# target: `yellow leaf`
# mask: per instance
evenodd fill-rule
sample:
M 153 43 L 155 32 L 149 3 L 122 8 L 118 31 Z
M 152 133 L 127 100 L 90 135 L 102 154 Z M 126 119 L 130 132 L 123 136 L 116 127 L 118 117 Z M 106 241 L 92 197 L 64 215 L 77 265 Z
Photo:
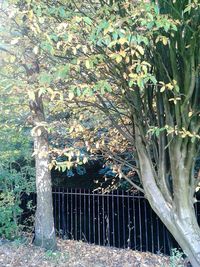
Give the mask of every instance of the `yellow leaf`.
M 78 54 L 77 53 L 77 51 L 76 47 L 73 47 L 72 50 L 74 55 Z
M 143 47 L 139 46 L 136 46 L 136 48 L 142 56 L 143 54 L 144 56 L 144 51 Z
M 160 39 L 160 36 L 158 36 L 155 41 L 155 43 L 158 43 Z
M 74 93 L 73 92 L 69 92 L 69 96 L 68 94 L 69 100 L 72 100 L 74 97 Z
M 96 143 L 96 148 L 98 149 L 100 146 L 99 142 Z
M 120 50 L 119 55 L 123 56 L 121 57 L 126 57 L 126 52 L 124 50 Z
M 82 50 L 86 55 L 88 51 L 88 50 L 87 46 L 82 46 Z
M 193 113 L 191 110 L 188 114 L 189 118 L 190 117 L 194 114 Z
M 83 159 L 83 163 L 86 164 L 88 160 L 87 157 L 84 157 Z
M 60 40 L 59 43 L 58 41 L 56 45 L 57 49 L 61 49 L 60 48 L 62 44 L 62 42 Z
M 166 86 L 162 86 L 160 90 L 160 92 L 164 92 L 166 88 L 164 87 Z
M 28 14 L 28 19 L 29 17 L 30 21 L 32 21 L 34 14 L 33 15 L 33 10 L 30 10 Z
M 170 83 L 169 83 L 165 85 L 167 86 L 166 87 L 170 90 L 171 90 L 175 87 Z
M 125 61 L 127 63 L 131 62 L 130 61 L 130 57 L 128 56 L 126 56 Z
M 88 60 L 86 60 L 85 63 L 86 68 L 89 69 L 90 69 L 90 61 Z
M 163 35 L 162 40 L 163 44 L 166 45 L 168 44 L 168 38 L 164 36 Z
M 128 43 L 128 40 L 125 38 L 120 38 L 117 42 L 122 45 L 125 43 Z
M 136 74 L 132 73 L 130 73 L 129 76 L 130 78 L 134 78 L 134 79 L 138 76 Z
M 122 60 L 122 56 L 118 55 L 117 55 L 115 59 L 117 63 L 120 63 Z
M 48 169 L 51 170 L 52 170 L 54 166 L 55 165 L 51 162 L 50 164 L 49 162 Z
M 34 102 L 35 98 L 35 94 L 34 91 L 28 91 L 28 95 L 31 101 L 32 99 Z
M 66 162 L 67 169 L 70 169 L 72 165 L 73 164 L 69 161 Z
M 16 59 L 16 57 L 14 56 L 10 56 L 9 61 L 11 62 L 9 63 L 14 63 Z

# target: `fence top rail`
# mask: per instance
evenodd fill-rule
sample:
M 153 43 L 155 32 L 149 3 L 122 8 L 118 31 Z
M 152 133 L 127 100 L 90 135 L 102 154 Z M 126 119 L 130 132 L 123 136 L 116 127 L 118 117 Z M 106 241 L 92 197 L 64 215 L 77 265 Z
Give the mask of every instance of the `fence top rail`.
M 92 196 L 107 197 L 117 197 L 126 198 L 135 197 L 133 198 L 147 199 L 143 196 L 140 196 L 132 194 L 133 195 L 124 195 L 110 194 L 107 193 L 105 194 L 94 193 L 96 194 L 90 193 L 92 194 L 88 193 L 80 193 L 76 192 L 78 193 L 64 192 L 53 192 L 53 194 L 69 195 L 73 195 L 88 196 Z
M 137 191 L 135 192 L 122 190 L 120 189 L 113 190 L 109 192 L 101 192 L 100 190 L 96 190 L 79 188 L 69 188 L 57 187 L 53 187 L 52 189 L 52 193 L 55 194 L 74 195 L 90 196 L 109 197 L 122 197 L 124 198 L 131 197 L 143 199 L 147 199 L 146 198 L 142 193 Z M 200 199 L 199 201 L 198 199 L 196 203 L 200 203 Z
M 94 196 L 109 197 L 128 197 L 143 198 L 145 199 L 144 195 L 141 193 L 128 191 L 122 190 L 113 190 L 109 192 L 102 192 L 99 190 L 86 189 L 76 188 L 62 188 L 58 187 L 60 188 L 54 188 L 52 189 L 52 193 L 57 194 L 76 195 Z

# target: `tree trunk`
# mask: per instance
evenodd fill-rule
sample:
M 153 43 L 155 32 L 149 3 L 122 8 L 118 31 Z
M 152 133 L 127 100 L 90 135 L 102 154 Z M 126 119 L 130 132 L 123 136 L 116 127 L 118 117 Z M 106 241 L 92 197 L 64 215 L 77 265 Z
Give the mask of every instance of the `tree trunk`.
M 168 218 L 166 218 L 166 214 L 161 213 L 160 210 L 162 210 L 160 206 L 159 200 L 155 201 L 155 199 L 149 201 L 151 205 L 151 206 L 171 233 L 185 253 L 188 257 L 193 267 L 199 267 L 200 265 L 200 230 L 195 214 L 194 208 L 192 205 L 185 209 L 184 214 L 184 218 L 179 216 L 173 208 L 170 210 L 170 214 Z M 148 200 L 148 195 L 147 198 Z
M 152 208 L 156 213 L 171 233 L 183 250 L 188 257 L 193 267 L 200 267 L 200 229 L 197 222 L 194 209 L 193 202 L 191 198 L 190 191 L 186 188 L 184 189 L 183 185 L 179 184 L 179 187 L 174 191 L 175 197 L 173 194 L 171 202 L 167 202 L 165 197 L 163 193 L 157 184 L 158 177 L 153 166 L 153 164 L 140 135 L 138 128 L 136 128 L 136 147 L 138 155 L 141 178 L 145 192 L 145 196 L 148 200 Z M 184 181 L 190 180 L 186 176 L 190 174 L 186 171 L 180 171 L 181 168 L 173 175 L 177 176 L 172 178 L 178 181 L 178 180 L 184 184 Z M 182 167 L 180 161 L 179 164 L 175 166 L 175 168 Z M 181 193 L 181 189 L 183 190 Z
M 34 244 L 42 247 L 49 250 L 53 250 L 56 249 L 56 241 L 54 224 L 53 213 L 52 194 L 51 177 L 51 173 L 49 169 L 49 152 L 48 135 L 47 131 L 44 126 L 44 114 L 42 102 L 42 99 L 36 95 L 35 101 L 30 103 L 30 107 L 33 115 L 34 129 L 33 128 L 34 143 L 34 147 L 36 170 L 36 182 L 37 204 L 35 220 L 35 235 Z
M 49 249 L 53 250 L 56 249 L 56 242 L 54 225 L 53 214 L 52 195 L 51 176 L 50 171 L 48 167 L 49 162 L 48 155 L 48 142 L 45 135 L 43 132 L 40 136 L 35 137 L 34 143 L 36 154 L 37 152 L 36 159 L 36 183 L 37 201 L 37 205 L 35 221 L 35 237 L 34 244 L 46 248 L 44 249 Z
M 191 211 L 193 207 L 189 207 L 192 208 L 188 210 L 185 210 L 185 216 L 186 214 L 187 218 L 185 221 L 183 218 L 179 218 L 177 214 L 175 212 L 173 215 L 173 219 L 171 225 L 167 226 L 169 230 L 173 235 L 174 237 L 181 247 L 186 255 L 187 255 L 193 267 L 199 267 L 200 265 L 200 232 L 199 227 L 197 223 L 196 217 L 194 212 L 191 213 Z

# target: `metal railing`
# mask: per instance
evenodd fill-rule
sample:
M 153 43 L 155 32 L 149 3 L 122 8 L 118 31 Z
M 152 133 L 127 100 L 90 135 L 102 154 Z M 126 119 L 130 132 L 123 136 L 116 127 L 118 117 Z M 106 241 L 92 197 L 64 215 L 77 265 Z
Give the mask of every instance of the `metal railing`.
M 149 251 L 155 253 L 160 253 L 169 254 L 172 248 L 178 246 L 174 239 L 155 213 L 153 211 L 145 198 L 140 194 L 135 194 L 128 192 L 117 190 L 107 194 L 103 194 L 86 189 L 73 189 L 53 188 L 53 200 L 55 225 L 58 233 L 62 238 L 67 239 L 83 240 L 87 242 L 105 246 L 112 246 L 120 248 L 128 248 L 143 251 Z M 200 205 L 196 205 L 196 211 L 199 218 L 200 218 Z

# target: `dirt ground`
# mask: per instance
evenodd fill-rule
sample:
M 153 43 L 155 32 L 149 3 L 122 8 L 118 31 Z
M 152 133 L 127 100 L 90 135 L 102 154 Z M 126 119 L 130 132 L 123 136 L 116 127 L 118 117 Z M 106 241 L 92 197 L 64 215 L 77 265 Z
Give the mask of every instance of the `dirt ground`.
M 175 266 L 170 264 L 170 258 L 149 253 L 143 253 L 126 249 L 121 249 L 91 245 L 80 241 L 64 240 L 58 239 L 58 251 L 54 252 L 50 251 L 44 251 L 43 249 L 33 246 L 29 241 L 23 244 L 17 241 L 11 242 L 6 242 L 0 239 L 0 267 L 74 267 L 160 267 Z M 184 265 L 176 265 L 180 267 Z

